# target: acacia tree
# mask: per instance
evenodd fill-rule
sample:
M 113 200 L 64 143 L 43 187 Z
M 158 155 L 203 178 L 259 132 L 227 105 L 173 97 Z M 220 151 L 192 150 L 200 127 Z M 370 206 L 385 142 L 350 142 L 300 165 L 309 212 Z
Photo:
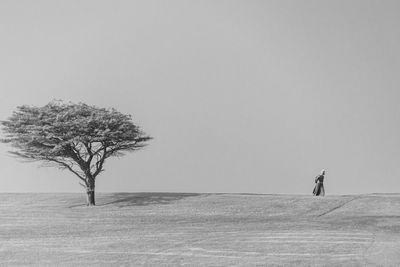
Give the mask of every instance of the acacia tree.
M 40 161 L 46 166 L 54 166 L 71 171 L 80 179 L 80 183 L 87 191 L 87 206 L 95 206 L 95 182 L 97 177 L 104 169 L 104 164 L 106 159 L 113 156 L 120 156 L 127 152 L 135 151 L 145 146 L 147 141 L 152 138 L 143 132 L 133 123 L 130 115 L 125 115 L 113 109 L 100 108 L 82 103 L 77 104 L 58 101 L 53 101 L 43 107 L 19 106 L 9 119 L 1 122 L 5 136 L 1 142 L 10 144 L 15 150 L 8 153 L 32 161 Z

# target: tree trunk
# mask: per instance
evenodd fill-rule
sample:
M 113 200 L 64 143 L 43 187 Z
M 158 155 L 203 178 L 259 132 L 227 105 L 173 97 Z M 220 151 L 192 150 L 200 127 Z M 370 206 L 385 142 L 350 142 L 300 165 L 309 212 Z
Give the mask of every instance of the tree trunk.
M 87 206 L 95 206 L 95 183 L 93 179 L 89 179 L 89 186 L 86 188 L 87 192 Z
M 87 190 L 87 206 L 95 206 L 95 191 L 93 190 L 91 191 Z

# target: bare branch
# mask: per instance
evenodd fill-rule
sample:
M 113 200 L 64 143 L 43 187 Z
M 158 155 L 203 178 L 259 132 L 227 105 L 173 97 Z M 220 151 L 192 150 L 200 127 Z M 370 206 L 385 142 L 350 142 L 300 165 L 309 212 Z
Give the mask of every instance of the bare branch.
M 63 166 L 69 170 L 73 173 L 80 179 L 85 182 L 86 181 L 84 177 L 83 177 L 71 167 L 71 166 L 64 162 L 56 159 L 54 158 L 46 158 L 47 161 L 55 162 Z
M 94 179 L 103 169 L 103 165 L 106 158 L 106 151 L 107 147 L 105 145 L 103 148 L 103 154 L 97 162 L 96 165 L 96 170 L 93 175 Z

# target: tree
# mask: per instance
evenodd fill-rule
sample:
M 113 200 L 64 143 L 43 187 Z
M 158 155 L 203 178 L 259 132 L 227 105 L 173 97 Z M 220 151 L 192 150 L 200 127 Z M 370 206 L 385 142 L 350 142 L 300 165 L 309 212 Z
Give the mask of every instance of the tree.
M 127 152 L 135 151 L 144 147 L 151 137 L 142 132 L 138 126 L 133 123 L 130 115 L 125 115 L 113 109 L 100 108 L 82 103 L 77 104 L 58 101 L 53 101 L 42 107 L 35 107 L 24 105 L 17 108 L 9 119 L 1 122 L 5 136 L 0 142 L 8 143 L 16 150 L 8 152 L 29 161 L 40 161 L 46 166 L 54 166 L 71 171 L 80 179 L 80 183 L 87 191 L 87 206 L 95 206 L 95 182 L 97 177 L 104 169 L 104 164 L 106 159 L 113 156 L 120 156 Z

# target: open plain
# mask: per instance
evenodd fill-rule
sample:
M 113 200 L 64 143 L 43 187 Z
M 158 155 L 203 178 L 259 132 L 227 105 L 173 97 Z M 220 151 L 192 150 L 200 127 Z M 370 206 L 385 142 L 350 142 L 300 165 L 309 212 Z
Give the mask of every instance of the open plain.
M 317 197 L 294 195 L 209 194 L 173 193 L 109 193 L 97 194 L 97 207 L 85 207 L 85 194 L 10 194 L 2 193 L 0 197 L 0 266 L 219 266 L 400 266 L 400 194 L 377 194 Z

